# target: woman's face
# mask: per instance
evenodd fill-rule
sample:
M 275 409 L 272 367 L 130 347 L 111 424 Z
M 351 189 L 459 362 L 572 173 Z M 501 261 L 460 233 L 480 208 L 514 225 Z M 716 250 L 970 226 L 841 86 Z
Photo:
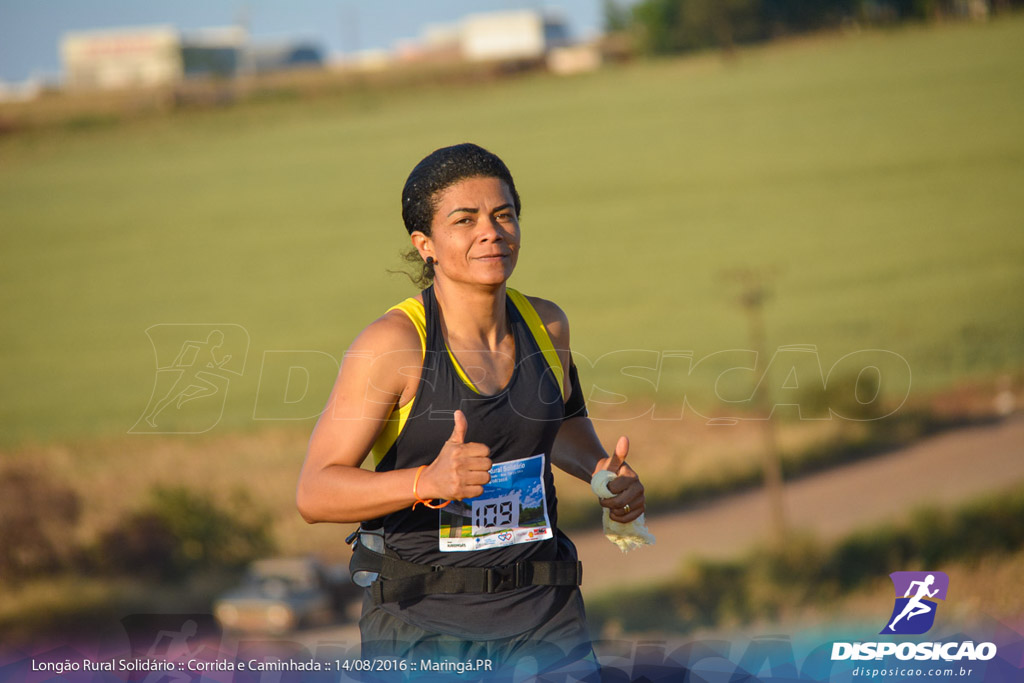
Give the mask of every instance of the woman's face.
M 414 242 L 423 257 L 432 256 L 436 261 L 435 276 L 457 281 L 480 284 L 501 284 L 510 277 L 516 264 L 520 245 L 520 232 L 512 196 L 504 181 L 493 177 L 473 177 L 461 181 L 440 192 L 431 227 L 431 236 L 414 237 Z

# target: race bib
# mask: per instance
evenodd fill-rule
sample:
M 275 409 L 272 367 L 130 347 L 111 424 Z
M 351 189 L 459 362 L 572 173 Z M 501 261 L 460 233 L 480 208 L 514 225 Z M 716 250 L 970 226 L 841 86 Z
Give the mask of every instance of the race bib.
M 489 482 L 480 496 L 462 501 L 452 501 L 439 511 L 439 550 L 445 552 L 472 551 L 544 540 L 554 537 L 548 517 L 543 476 L 545 455 L 541 454 L 524 459 L 491 465 Z

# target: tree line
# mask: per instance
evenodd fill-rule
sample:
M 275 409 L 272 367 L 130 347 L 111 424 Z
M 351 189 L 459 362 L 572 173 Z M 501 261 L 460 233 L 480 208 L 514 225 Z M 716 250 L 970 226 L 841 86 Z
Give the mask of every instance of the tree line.
M 760 42 L 783 36 L 860 25 L 883 25 L 909 21 L 932 21 L 946 19 L 985 19 L 993 13 L 1007 12 L 1024 4 L 1024 0 L 641 0 L 632 4 L 622 0 L 603 0 L 605 26 L 608 34 L 629 36 L 635 50 L 647 54 L 669 54 L 717 47 L 728 51 L 738 45 Z

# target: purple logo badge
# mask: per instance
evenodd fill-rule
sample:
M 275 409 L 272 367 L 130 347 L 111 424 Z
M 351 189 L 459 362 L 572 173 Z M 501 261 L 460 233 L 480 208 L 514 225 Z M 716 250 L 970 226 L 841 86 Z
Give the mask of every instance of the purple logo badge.
M 945 573 L 938 571 L 902 571 L 890 573 L 890 577 L 893 582 L 896 595 L 895 606 L 887 624 L 880 634 L 895 634 L 914 635 L 926 633 L 933 625 L 937 607 L 937 600 L 945 600 L 948 591 L 949 579 Z

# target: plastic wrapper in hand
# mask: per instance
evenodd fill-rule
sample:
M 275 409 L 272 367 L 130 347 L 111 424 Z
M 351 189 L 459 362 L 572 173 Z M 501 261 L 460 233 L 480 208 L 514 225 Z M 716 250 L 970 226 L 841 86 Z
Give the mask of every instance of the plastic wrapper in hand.
M 655 539 L 646 526 L 645 515 L 641 514 L 638 518 L 629 523 L 624 524 L 610 519 L 610 509 L 603 507 L 603 526 L 606 537 L 620 548 L 624 553 L 642 546 L 656 543 Z M 591 482 L 591 488 L 599 498 L 609 498 L 615 496 L 606 486 L 617 476 L 613 473 L 603 469 L 595 474 Z

